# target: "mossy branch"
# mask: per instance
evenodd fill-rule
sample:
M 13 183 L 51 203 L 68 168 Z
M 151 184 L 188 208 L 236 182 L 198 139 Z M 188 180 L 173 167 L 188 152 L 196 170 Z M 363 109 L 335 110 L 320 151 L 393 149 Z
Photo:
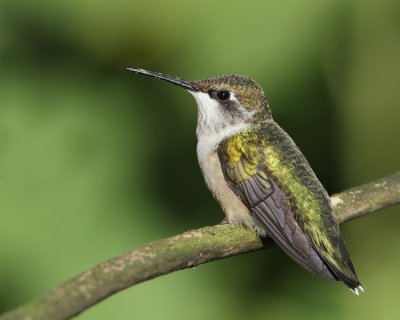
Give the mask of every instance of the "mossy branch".
M 83 273 L 46 294 L 23 306 L 0 316 L 0 320 L 6 320 L 27 319 L 32 320 L 39 319 L 43 320 L 70 319 L 102 300 L 119 291 L 150 279 L 182 269 L 191 267 L 211 261 L 266 248 L 274 244 L 271 239 L 261 240 L 252 230 L 226 224 L 203 228 L 186 232 L 176 236 L 150 243 L 104 262 Z M 336 217 L 340 223 L 356 218 L 400 202 L 400 172 L 370 183 L 342 192 L 331 197 L 335 210 Z

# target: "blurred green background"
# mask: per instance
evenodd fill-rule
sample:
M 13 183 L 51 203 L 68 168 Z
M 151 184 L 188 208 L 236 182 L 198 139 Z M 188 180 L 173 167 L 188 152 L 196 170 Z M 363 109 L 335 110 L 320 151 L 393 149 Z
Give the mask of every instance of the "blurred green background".
M 27 302 L 81 272 L 108 258 L 148 242 L 221 221 L 224 215 L 207 190 L 198 167 L 195 151 L 196 106 L 191 96 L 181 89 L 163 82 L 137 76 L 125 71 L 125 67 L 142 67 L 190 79 L 233 73 L 245 74 L 255 79 L 264 89 L 270 101 L 275 120 L 293 137 L 331 194 L 389 174 L 399 169 L 400 67 L 400 1 L 310 1 L 199 1 L 56 1 L 0 0 L 0 313 Z M 342 285 L 318 279 L 303 270 L 278 249 L 240 256 L 175 273 L 140 285 L 113 296 L 81 315 L 80 319 L 297 319 L 399 319 L 400 256 L 399 206 L 346 224 L 342 229 L 366 293 L 357 298 Z

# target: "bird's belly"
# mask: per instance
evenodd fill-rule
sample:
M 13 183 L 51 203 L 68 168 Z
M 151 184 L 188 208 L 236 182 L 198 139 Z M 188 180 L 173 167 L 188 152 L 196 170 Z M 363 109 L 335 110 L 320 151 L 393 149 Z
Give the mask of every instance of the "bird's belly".
M 256 229 L 259 234 L 265 235 L 265 231 L 259 222 L 250 212 L 244 204 L 228 186 L 224 176 L 222 170 L 219 158 L 216 152 L 204 155 L 198 152 L 198 160 L 205 180 L 208 187 L 216 200 L 218 201 L 226 215 L 228 222 L 232 224 L 242 224 Z

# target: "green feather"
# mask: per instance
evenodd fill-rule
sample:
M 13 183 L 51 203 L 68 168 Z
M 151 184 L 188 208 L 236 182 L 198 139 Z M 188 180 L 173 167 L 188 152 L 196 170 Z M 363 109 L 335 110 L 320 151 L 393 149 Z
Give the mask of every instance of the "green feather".
M 319 181 L 305 158 L 289 136 L 274 122 L 271 120 L 248 131 L 242 132 L 226 139 L 219 147 L 220 158 L 226 169 L 225 173 L 230 185 L 234 189 L 242 182 L 256 175 L 263 177 L 262 181 L 268 189 L 269 180 L 272 179 L 284 193 L 288 201 L 288 205 L 293 213 L 298 224 L 316 250 L 330 266 L 351 279 L 355 279 L 354 270 L 351 263 L 349 255 L 342 239 L 338 225 L 334 218 L 333 211 L 328 194 Z

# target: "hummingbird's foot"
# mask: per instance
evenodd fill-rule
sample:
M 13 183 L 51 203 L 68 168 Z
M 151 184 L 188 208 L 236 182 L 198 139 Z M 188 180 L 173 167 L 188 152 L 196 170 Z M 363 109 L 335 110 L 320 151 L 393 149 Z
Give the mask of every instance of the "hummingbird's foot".
M 222 224 L 228 224 L 229 223 L 226 217 L 219 223 Z

